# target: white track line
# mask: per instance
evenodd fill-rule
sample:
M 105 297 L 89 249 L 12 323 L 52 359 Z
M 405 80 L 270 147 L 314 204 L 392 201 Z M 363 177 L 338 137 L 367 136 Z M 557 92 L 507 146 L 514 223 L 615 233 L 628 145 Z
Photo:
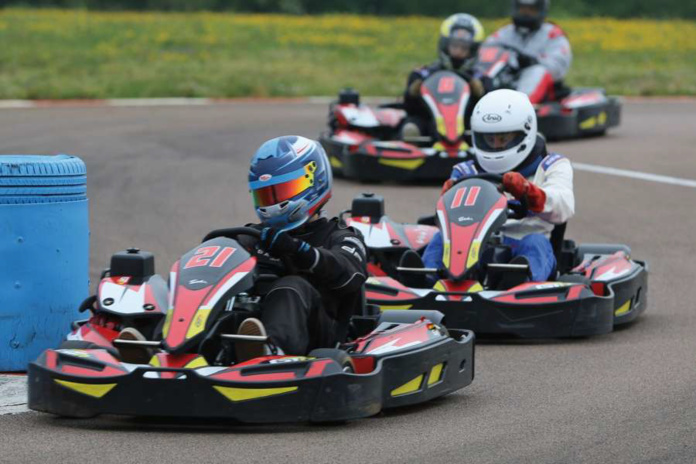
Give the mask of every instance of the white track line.
M 653 182 L 686 187 L 696 188 L 696 180 L 660 175 L 636 171 L 614 168 L 589 164 L 572 162 L 575 170 L 630 178 Z
M 27 412 L 27 380 L 26 376 L 0 375 L 0 416 L 10 414 L 17 414 Z

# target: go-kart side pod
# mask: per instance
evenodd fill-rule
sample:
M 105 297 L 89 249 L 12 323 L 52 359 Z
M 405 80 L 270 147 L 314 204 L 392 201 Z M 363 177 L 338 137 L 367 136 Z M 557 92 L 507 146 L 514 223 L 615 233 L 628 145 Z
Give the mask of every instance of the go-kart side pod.
M 386 408 L 415 404 L 453 392 L 470 384 L 474 375 L 474 334 L 467 331 L 448 331 L 425 320 L 415 324 L 382 324 L 375 333 L 357 341 L 350 355 L 355 365 L 355 373 L 346 372 L 333 359 L 284 356 L 264 357 L 230 367 L 212 367 L 200 356 L 193 354 L 182 355 L 160 354 L 147 365 L 123 364 L 104 350 L 48 350 L 28 368 L 29 404 L 30 409 L 64 416 L 85 418 L 103 414 L 136 416 L 210 418 L 223 418 L 247 423 L 339 421 L 371 416 Z

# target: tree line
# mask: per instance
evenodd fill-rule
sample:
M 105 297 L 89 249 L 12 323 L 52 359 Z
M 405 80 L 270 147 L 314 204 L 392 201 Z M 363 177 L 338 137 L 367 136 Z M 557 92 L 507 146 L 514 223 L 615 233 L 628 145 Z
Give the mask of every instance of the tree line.
M 17 6 L 29 7 L 82 8 L 97 10 L 170 11 L 230 11 L 264 13 L 306 14 L 347 13 L 382 15 L 412 15 L 445 16 L 455 12 L 466 12 L 482 17 L 497 17 L 506 16 L 510 11 L 510 0 L 432 0 L 428 2 L 420 0 L 216 0 L 0 0 L 0 7 Z M 696 0 L 557 0 L 552 2 L 552 16 L 606 16 L 622 18 L 630 18 L 641 17 L 653 19 L 666 18 L 683 18 L 696 19 Z

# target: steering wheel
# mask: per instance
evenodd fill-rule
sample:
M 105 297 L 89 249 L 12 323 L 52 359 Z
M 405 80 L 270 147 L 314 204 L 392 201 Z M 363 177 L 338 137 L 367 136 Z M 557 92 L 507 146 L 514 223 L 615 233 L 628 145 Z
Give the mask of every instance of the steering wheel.
M 223 237 L 236 240 L 238 236 L 243 235 L 255 238 L 257 243 L 261 240 L 261 231 L 251 227 L 236 227 L 234 228 L 227 228 L 214 230 L 210 232 L 204 237 L 203 242 L 216 238 Z M 291 274 L 295 273 L 296 269 L 290 260 L 288 256 L 285 255 L 279 258 L 286 270 Z
M 203 238 L 203 242 L 216 238 L 223 237 L 232 239 L 236 239 L 240 235 L 244 235 L 252 237 L 260 240 L 261 235 L 260 231 L 254 228 L 248 227 L 236 227 L 234 228 L 227 228 L 214 230 L 210 232 Z
M 528 216 L 529 211 L 527 198 L 525 196 L 520 200 L 508 200 L 508 218 L 515 219 L 522 219 Z M 459 179 L 453 183 L 452 188 L 461 183 L 467 180 L 476 179 L 481 179 L 498 185 L 498 189 L 502 192 L 503 175 L 490 173 L 479 173 Z

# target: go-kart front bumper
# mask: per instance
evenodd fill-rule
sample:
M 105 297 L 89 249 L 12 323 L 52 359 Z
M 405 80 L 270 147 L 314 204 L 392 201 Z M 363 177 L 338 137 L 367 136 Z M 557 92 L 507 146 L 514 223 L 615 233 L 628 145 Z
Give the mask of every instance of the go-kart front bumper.
M 47 350 L 37 361 L 28 365 L 29 409 L 65 416 L 83 418 L 106 414 L 146 417 L 218 418 L 247 423 L 339 421 L 371 416 L 383 409 L 420 403 L 453 392 L 470 384 L 474 376 L 474 334 L 467 331 L 452 331 L 453 337 L 438 340 L 431 344 L 377 359 L 373 370 L 366 374 L 345 373 L 331 360 L 317 376 L 315 364 L 328 360 L 304 359 L 278 366 L 254 366 L 240 371 L 233 381 L 229 376 L 224 379 L 214 373 L 226 368 L 162 368 L 142 365 L 132 366 L 117 375 L 102 376 L 109 367 L 91 358 L 90 352 L 104 350 Z M 250 375 L 260 380 L 250 381 Z
M 581 337 L 606 334 L 612 332 L 614 327 L 634 321 L 647 307 L 648 281 L 648 269 L 646 263 L 636 261 L 639 266 L 631 273 L 617 280 L 602 284 L 602 294 L 596 294 L 588 288 L 576 283 L 575 288 L 585 287 L 573 297 L 554 295 L 554 285 L 557 290 L 570 289 L 569 284 L 557 283 L 545 284 L 551 287 L 534 295 L 524 292 L 509 297 L 501 301 L 500 292 L 465 293 L 433 291 L 416 298 L 409 298 L 410 293 L 395 291 L 368 283 L 367 301 L 383 309 L 410 309 L 439 311 L 445 316 L 444 323 L 449 327 L 474 331 L 478 337 L 514 337 L 535 339 Z M 397 294 L 403 294 L 404 298 L 398 300 L 393 297 Z
M 340 177 L 368 182 L 390 181 L 395 182 L 424 181 L 436 181 L 441 182 L 449 178 L 453 167 L 469 158 L 468 152 L 464 151 L 460 152 L 459 156 L 452 157 L 443 152 L 424 153 L 419 156 L 385 156 L 378 154 L 372 154 L 362 149 L 351 151 L 349 146 L 326 137 L 321 139 L 322 144 L 327 152 L 335 174 Z

